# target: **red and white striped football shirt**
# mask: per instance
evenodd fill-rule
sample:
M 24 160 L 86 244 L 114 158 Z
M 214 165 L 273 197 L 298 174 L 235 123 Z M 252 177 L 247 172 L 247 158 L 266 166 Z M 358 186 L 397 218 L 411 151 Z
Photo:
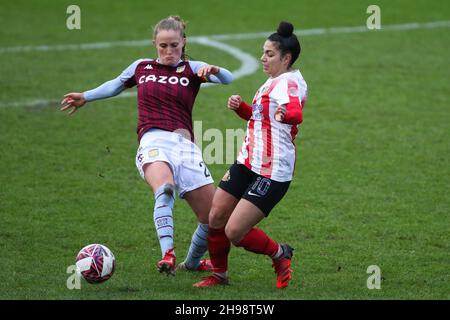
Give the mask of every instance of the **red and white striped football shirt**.
M 298 125 L 302 120 L 302 109 L 306 101 L 307 93 L 307 85 L 299 70 L 284 73 L 275 78 L 269 78 L 257 91 L 253 100 L 251 108 L 247 105 L 247 111 L 243 110 L 238 111 L 238 114 L 251 116 L 247 124 L 247 133 L 237 159 L 238 162 L 243 164 L 256 173 L 279 182 L 292 181 L 296 155 L 294 140 L 298 132 Z M 280 106 L 286 106 L 286 118 L 282 123 L 275 120 L 274 116 L 276 109 Z M 246 109 L 241 104 L 241 109 Z

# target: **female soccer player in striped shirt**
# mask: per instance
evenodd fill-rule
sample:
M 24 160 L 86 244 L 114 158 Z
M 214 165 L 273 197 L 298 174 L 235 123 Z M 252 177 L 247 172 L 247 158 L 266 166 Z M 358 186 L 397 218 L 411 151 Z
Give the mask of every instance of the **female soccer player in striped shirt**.
M 209 260 L 199 260 L 207 250 L 208 216 L 215 190 L 211 176 L 203 160 L 201 151 L 194 143 L 192 116 L 193 105 L 201 84 L 205 81 L 226 84 L 232 83 L 232 74 L 224 68 L 198 61 L 188 61 L 185 56 L 186 39 L 184 22 L 177 16 L 171 16 L 160 21 L 154 28 L 153 44 L 157 47 L 158 59 L 140 59 L 134 62 L 116 78 L 103 84 L 95 89 L 81 93 L 77 92 L 68 93 L 63 97 L 61 111 L 71 109 L 70 115 L 88 102 L 117 95 L 127 88 L 137 86 L 138 121 L 137 132 L 140 144 L 136 156 L 136 165 L 141 175 L 153 190 L 155 198 L 154 211 L 154 221 L 162 252 L 162 260 L 157 263 L 158 271 L 170 274 L 175 274 L 176 264 L 173 236 L 173 217 L 174 195 L 177 190 L 180 197 L 186 199 L 199 220 L 199 225 L 194 233 L 187 257 L 178 268 L 201 271 L 210 268 Z
M 246 136 L 236 162 L 232 165 L 221 181 L 214 197 L 209 219 L 208 247 L 213 268 L 214 274 L 195 284 L 196 287 L 208 287 L 228 283 L 228 255 L 231 243 L 252 252 L 269 256 L 273 261 L 273 266 L 277 275 L 277 288 L 285 288 L 291 279 L 291 259 L 294 249 L 286 244 L 280 244 L 268 237 L 265 232 L 255 227 L 263 218 L 267 217 L 272 209 L 283 197 L 287 191 L 293 176 L 295 161 L 295 149 L 294 140 L 298 131 L 297 127 L 302 121 L 302 109 L 306 100 L 307 86 L 299 70 L 295 70 L 291 67 L 300 54 L 300 44 L 293 31 L 292 23 L 281 22 L 277 31 L 265 41 L 261 60 L 264 72 L 268 74 L 269 78 L 256 93 L 251 106 L 242 101 L 240 96 L 234 95 L 229 98 L 227 106 L 248 122 Z

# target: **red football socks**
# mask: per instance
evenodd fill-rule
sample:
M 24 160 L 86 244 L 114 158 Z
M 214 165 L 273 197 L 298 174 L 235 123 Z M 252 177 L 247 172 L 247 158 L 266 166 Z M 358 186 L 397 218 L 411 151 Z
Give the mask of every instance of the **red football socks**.
M 279 246 L 277 242 L 268 237 L 266 233 L 260 229 L 252 228 L 236 245 L 254 253 L 267 255 L 271 257 L 275 256 L 277 254 Z
M 230 249 L 230 242 L 226 236 L 224 228 L 216 229 L 209 227 L 208 240 L 208 247 L 210 259 L 215 273 L 226 273 L 228 266 L 228 256 Z

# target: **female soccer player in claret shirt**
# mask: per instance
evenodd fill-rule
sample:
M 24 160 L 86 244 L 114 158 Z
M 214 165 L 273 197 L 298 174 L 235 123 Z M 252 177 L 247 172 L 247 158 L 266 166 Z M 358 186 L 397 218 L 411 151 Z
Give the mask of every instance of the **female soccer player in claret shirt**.
M 293 176 L 296 153 L 294 141 L 298 131 L 297 127 L 302 121 L 302 109 L 306 100 L 307 86 L 299 70 L 291 69 L 301 50 L 299 42 L 293 31 L 293 24 L 281 22 L 277 31 L 268 37 L 264 44 L 261 60 L 264 72 L 269 75 L 269 79 L 256 92 L 251 106 L 244 102 L 239 95 L 230 96 L 227 107 L 235 111 L 241 118 L 248 120 L 246 136 L 236 162 L 229 169 L 220 183 L 214 197 L 209 219 L 208 247 L 214 274 L 193 285 L 197 287 L 205 287 L 228 284 L 228 256 L 231 243 L 252 252 L 269 256 L 272 260 L 277 277 L 276 284 L 278 288 L 285 288 L 291 279 L 291 260 L 294 248 L 286 244 L 280 244 L 267 236 L 265 232 L 255 227 L 263 218 L 267 217 L 272 209 L 283 197 L 287 191 Z
M 158 271 L 174 275 L 177 268 L 173 240 L 173 217 L 172 213 L 176 190 L 181 198 L 185 198 L 198 218 L 199 224 L 193 235 L 188 254 L 185 260 L 179 265 L 178 269 L 197 271 L 210 270 L 210 261 L 200 259 L 207 250 L 208 216 L 215 190 L 212 178 L 203 160 L 201 151 L 194 143 L 192 116 L 193 105 L 201 84 L 205 82 L 228 84 L 232 82 L 232 74 L 224 68 L 198 61 L 188 61 L 185 56 L 186 37 L 185 32 L 185 23 L 177 16 L 171 16 L 160 21 L 154 28 L 153 44 L 157 47 L 158 59 L 140 59 L 134 62 L 116 78 L 103 84 L 95 89 L 80 93 L 74 92 L 64 95 L 61 111 L 71 109 L 70 115 L 88 102 L 117 95 L 127 88 L 137 86 L 138 121 L 137 130 L 139 142 L 136 158 L 136 165 L 141 175 L 153 190 L 155 199 L 153 217 L 162 252 L 162 260 L 157 263 Z

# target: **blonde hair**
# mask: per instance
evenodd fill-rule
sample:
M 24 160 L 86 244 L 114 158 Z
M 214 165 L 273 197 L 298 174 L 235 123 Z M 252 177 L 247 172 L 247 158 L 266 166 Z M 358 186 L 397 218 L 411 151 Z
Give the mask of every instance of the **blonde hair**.
M 153 28 L 154 32 L 153 33 L 153 39 L 156 39 L 157 34 L 162 30 L 172 30 L 176 31 L 180 33 L 181 37 L 185 39 L 186 37 L 185 31 L 186 25 L 185 21 L 184 21 L 181 17 L 172 15 L 158 22 Z M 187 61 L 188 57 L 185 52 L 185 45 L 182 50 L 182 54 L 181 59 Z

